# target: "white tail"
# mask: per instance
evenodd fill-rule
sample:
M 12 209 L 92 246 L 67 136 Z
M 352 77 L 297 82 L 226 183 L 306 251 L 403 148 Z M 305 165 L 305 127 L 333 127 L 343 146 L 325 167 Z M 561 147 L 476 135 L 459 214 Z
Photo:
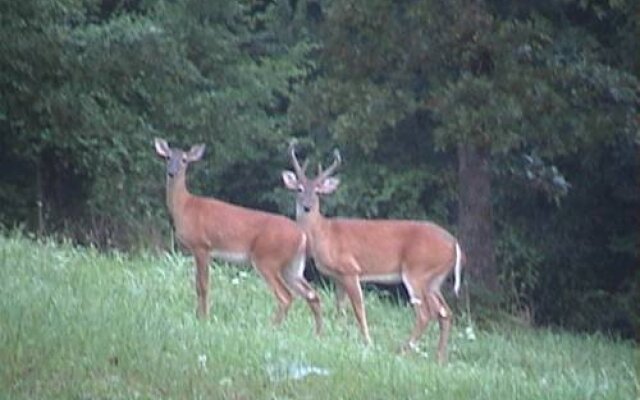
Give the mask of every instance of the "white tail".
M 209 260 L 211 256 L 228 261 L 250 263 L 258 270 L 273 292 L 278 303 L 274 318 L 276 324 L 280 323 L 286 315 L 292 301 L 292 291 L 305 299 L 314 315 L 317 333 L 321 333 L 322 325 L 320 301 L 316 293 L 303 277 L 304 261 L 306 249 L 306 236 L 292 220 L 282 216 L 245 208 L 220 201 L 214 198 L 195 196 L 189 193 L 186 187 L 186 171 L 189 163 L 199 160 L 204 152 L 204 145 L 193 146 L 187 153 L 179 149 L 171 149 L 164 139 L 155 139 L 156 153 L 167 161 L 166 200 L 178 240 L 193 254 L 196 262 L 196 289 L 198 300 L 197 314 L 201 317 L 208 316 L 208 300 Z
M 456 242 L 456 258 L 454 270 L 454 292 L 456 296 L 456 298 L 459 294 L 460 285 L 461 277 L 461 260 L 462 256 L 461 251 L 459 244 L 459 243 Z
M 298 223 L 307 234 L 310 241 L 310 252 L 320 272 L 331 277 L 336 282 L 338 301 L 346 294 L 349 298 L 366 342 L 371 342 L 367 324 L 360 282 L 367 281 L 390 283 L 402 281 L 408 292 L 416 314 L 416 324 L 403 349 L 413 348 L 432 317 L 438 318 L 440 328 L 440 336 L 438 348 L 438 359 L 444 362 L 451 323 L 451 312 L 440 291 L 440 286 L 450 272 L 455 269 L 455 292 L 459 291 L 461 267 L 464 257 L 456 239 L 440 226 L 429 222 L 400 220 L 326 219 L 320 212 L 319 195 L 329 194 L 335 191 L 339 184 L 339 179 L 331 176 L 341 162 L 340 154 L 336 150 L 333 164 L 326 170 L 320 169 L 315 179 L 306 178 L 305 171 L 306 164 L 301 167 L 295 155 L 295 150 L 293 142 L 289 149 L 294 171 L 283 171 L 283 179 L 286 187 L 297 192 L 296 199 L 296 210 Z

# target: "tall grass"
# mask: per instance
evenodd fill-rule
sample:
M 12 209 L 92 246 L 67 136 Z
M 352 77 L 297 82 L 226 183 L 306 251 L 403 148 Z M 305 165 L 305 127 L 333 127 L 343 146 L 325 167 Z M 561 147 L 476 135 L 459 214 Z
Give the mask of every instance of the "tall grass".
M 469 335 L 461 318 L 456 321 L 450 343 L 448 364 L 440 367 L 433 358 L 438 332 L 432 325 L 419 352 L 408 356 L 397 356 L 396 349 L 406 339 L 413 322 L 412 310 L 368 294 L 366 301 L 374 347 L 363 346 L 353 316 L 342 317 L 334 311 L 332 294 L 321 289 L 326 327 L 324 336 L 318 339 L 313 334 L 312 316 L 303 301 L 297 300 L 284 324 L 276 329 L 269 321 L 276 304 L 265 285 L 252 270 L 215 264 L 211 275 L 212 315 L 208 321 L 196 321 L 191 259 L 175 254 L 168 255 L 104 253 L 46 241 L 37 242 L 14 233 L 0 238 L 0 398 L 127 399 L 131 398 L 248 399 L 420 399 L 424 398 L 503 399 L 631 399 L 637 396 L 639 385 L 634 367 L 640 353 L 629 343 L 612 341 L 600 336 L 578 336 L 545 330 L 506 329 Z M 295 376 L 302 366 L 316 367 L 320 373 L 300 378 Z

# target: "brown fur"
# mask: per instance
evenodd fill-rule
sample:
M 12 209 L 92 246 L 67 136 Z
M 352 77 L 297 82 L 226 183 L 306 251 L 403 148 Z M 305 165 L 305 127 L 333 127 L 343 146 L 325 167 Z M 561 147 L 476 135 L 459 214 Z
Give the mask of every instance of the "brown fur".
M 350 300 L 355 314 L 366 342 L 371 343 L 365 312 L 361 287 L 361 280 L 384 282 L 403 282 L 407 288 L 416 314 L 416 324 L 403 350 L 414 348 L 431 318 L 437 318 L 440 326 L 440 337 L 438 345 L 438 360 L 442 362 L 446 357 L 446 347 L 450 331 L 452 314 L 440 291 L 441 284 L 456 264 L 456 256 L 460 264 L 464 258 L 455 238 L 440 226 L 429 222 L 397 220 L 329 219 L 320 214 L 319 194 L 329 194 L 337 188 L 339 181 L 329 175 L 339 163 L 339 153 L 335 164 L 324 172 L 320 172 L 315 179 L 308 179 L 304 173 L 304 168 L 299 166 L 292 147 L 289 147 L 296 172 L 285 171 L 282 176 L 288 189 L 297 191 L 296 201 L 298 222 L 309 238 L 309 255 L 313 257 L 320 271 L 334 279 L 337 291 L 337 303 L 339 310 L 346 294 Z
M 255 266 L 274 293 L 278 304 L 273 320 L 277 325 L 284 319 L 292 301 L 292 291 L 306 300 L 314 316 L 317 334 L 321 333 L 322 329 L 321 309 L 319 297 L 302 276 L 307 237 L 294 222 L 282 216 L 246 208 L 223 202 L 214 198 L 195 196 L 189 193 L 186 187 L 186 171 L 188 162 L 198 160 L 199 156 L 190 161 L 187 154 L 178 149 L 172 150 L 160 139 L 156 139 L 157 153 L 171 161 L 172 157 L 182 157 L 184 165 L 172 176 L 167 176 L 166 196 L 168 208 L 172 218 L 178 240 L 193 254 L 196 262 L 196 289 L 198 300 L 197 315 L 202 318 L 208 316 L 208 299 L 209 261 L 210 257 L 232 255 L 239 258 L 236 262 L 246 262 Z

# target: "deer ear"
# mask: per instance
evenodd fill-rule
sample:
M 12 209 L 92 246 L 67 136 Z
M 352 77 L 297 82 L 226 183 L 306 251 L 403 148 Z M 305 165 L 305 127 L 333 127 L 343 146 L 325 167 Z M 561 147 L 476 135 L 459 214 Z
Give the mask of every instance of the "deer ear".
M 204 154 L 205 146 L 204 144 L 198 144 L 200 145 L 195 145 L 191 148 L 187 154 L 187 161 L 192 162 L 200 160 Z
M 316 189 L 317 193 L 322 194 L 330 194 L 334 192 L 338 187 L 340 183 L 340 182 L 339 178 L 334 177 L 330 177 L 325 179 L 318 185 Z
M 285 187 L 290 190 L 298 190 L 299 184 L 297 177 L 295 173 L 291 171 L 285 170 L 286 171 L 282 171 L 282 176 Z
M 161 157 L 166 158 L 164 159 L 170 158 L 171 152 L 171 150 L 167 142 L 163 139 L 159 138 L 155 138 L 154 141 L 155 149 L 157 154 Z

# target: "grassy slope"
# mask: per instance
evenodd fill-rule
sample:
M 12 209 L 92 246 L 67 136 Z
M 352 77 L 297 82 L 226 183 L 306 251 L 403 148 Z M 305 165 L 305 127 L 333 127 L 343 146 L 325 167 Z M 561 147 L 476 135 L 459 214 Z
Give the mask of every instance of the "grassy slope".
M 476 332 L 477 340 L 471 340 L 464 334 L 461 319 L 454 327 L 447 366 L 440 367 L 432 360 L 438 332 L 433 325 L 423 342 L 424 352 L 401 358 L 394 351 L 408 335 L 413 317 L 411 309 L 396 306 L 374 296 L 367 297 L 368 314 L 375 346 L 367 349 L 361 343 L 353 316 L 341 317 L 334 312 L 331 293 L 321 292 L 325 313 L 326 333 L 319 341 L 312 333 L 312 317 L 304 302 L 296 301 L 284 326 L 275 329 L 269 322 L 275 303 L 263 282 L 251 271 L 219 265 L 212 272 L 212 318 L 204 323 L 195 319 L 191 260 L 180 255 L 152 256 L 101 255 L 94 251 L 44 243 L 38 244 L 18 236 L 0 237 L 0 398 L 63 398 L 86 399 L 144 398 L 323 399 L 459 398 L 470 399 L 605 399 L 631 399 L 637 397 L 638 381 L 635 369 L 639 352 L 630 343 L 617 343 L 598 336 L 577 336 L 540 330 L 515 330 L 495 332 Z M 309 376 L 300 380 L 288 379 L 279 367 L 298 362 L 329 369 L 329 376 Z

